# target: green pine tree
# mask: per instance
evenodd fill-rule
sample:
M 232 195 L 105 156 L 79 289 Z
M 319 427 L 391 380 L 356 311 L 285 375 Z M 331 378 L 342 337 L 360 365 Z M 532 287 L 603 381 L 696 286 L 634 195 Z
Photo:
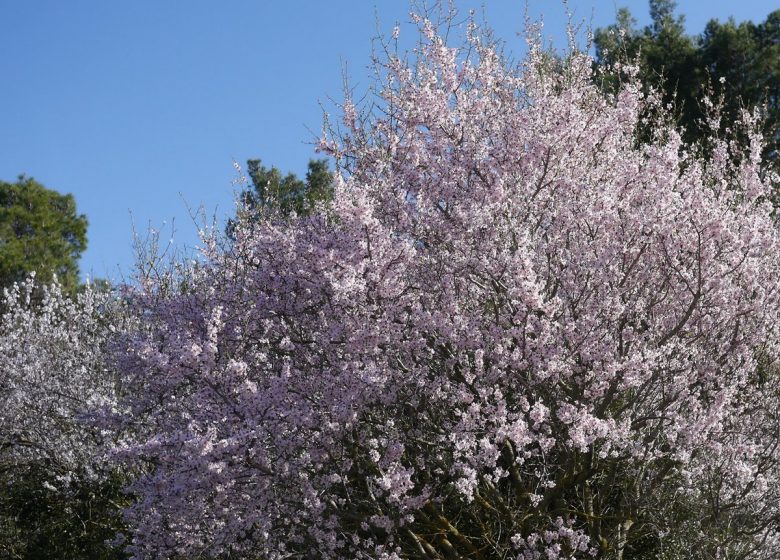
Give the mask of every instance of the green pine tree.
M 74 197 L 70 194 L 62 194 L 46 188 L 32 178 L 20 176 L 16 183 L 0 182 L 0 289 L 23 280 L 35 270 L 37 280 L 48 283 L 55 274 L 66 290 L 73 290 L 78 286 L 79 280 L 78 260 L 87 246 L 87 218 L 82 214 L 78 214 Z

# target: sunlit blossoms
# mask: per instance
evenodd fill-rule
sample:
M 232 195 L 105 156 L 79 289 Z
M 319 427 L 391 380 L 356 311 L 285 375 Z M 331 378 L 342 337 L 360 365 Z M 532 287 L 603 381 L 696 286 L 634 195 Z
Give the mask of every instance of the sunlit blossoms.
M 113 304 L 109 295 L 87 287 L 81 295 L 70 297 L 63 293 L 60 285 L 37 286 L 32 276 L 27 282 L 15 285 L 4 294 L 0 319 L 0 467 L 9 471 L 29 463 L 45 461 L 51 470 L 52 479 L 71 476 L 72 472 L 92 463 L 102 453 L 103 432 L 86 421 L 87 417 L 100 408 L 111 407 L 116 398 L 116 376 L 106 360 L 106 345 L 120 326 L 119 315 L 110 313 Z
M 109 293 L 85 286 L 78 295 L 65 293 L 59 284 L 42 285 L 31 278 L 6 290 L 0 303 L 0 551 L 3 558 L 35 558 L 74 557 L 117 558 L 107 541 L 114 539 L 121 524 L 121 504 L 126 500 L 120 490 L 122 483 L 121 475 L 109 461 L 106 452 L 119 434 L 107 431 L 96 424 L 96 411 L 109 411 L 115 406 L 118 388 L 107 350 L 112 338 L 128 325 L 120 303 Z
M 766 195 L 778 179 L 761 169 L 759 141 L 748 115 L 731 138 L 711 137 L 704 146 L 685 146 L 653 96 L 644 96 L 627 68 L 625 85 L 616 96 L 604 95 L 587 56 L 574 51 L 557 61 L 531 40 L 527 61 L 511 67 L 477 26 L 469 23 L 464 47 L 449 47 L 431 22 L 419 17 L 421 41 L 411 63 L 392 54 L 380 65 L 379 106 L 365 111 L 346 100 L 342 137 L 324 137 L 321 147 L 341 162 L 333 201 L 310 216 L 285 218 L 270 211 L 258 221 L 237 224 L 230 248 L 207 242 L 203 263 L 174 291 L 146 282 L 130 299 L 145 327 L 124 337 L 116 355 L 125 390 L 126 421 L 138 437 L 115 451 L 116 457 L 146 470 L 131 487 L 129 550 L 138 558 L 219 556 L 259 558 L 777 558 L 780 526 L 778 378 L 772 363 L 777 353 L 780 274 L 780 240 Z

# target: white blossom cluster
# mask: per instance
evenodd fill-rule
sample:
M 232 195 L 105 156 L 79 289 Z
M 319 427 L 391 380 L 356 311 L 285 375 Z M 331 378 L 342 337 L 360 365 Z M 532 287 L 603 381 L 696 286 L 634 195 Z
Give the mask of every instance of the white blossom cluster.
M 87 472 L 96 462 L 105 434 L 89 421 L 88 414 L 113 404 L 116 393 L 116 376 L 105 360 L 105 351 L 109 338 L 117 328 L 113 321 L 117 315 L 108 310 L 114 305 L 109 294 L 99 292 L 89 287 L 75 297 L 68 297 L 57 283 L 39 288 L 32 277 L 25 282 L 4 291 L 0 321 L 0 467 L 13 468 L 36 462 L 44 462 L 62 479 L 67 479 L 69 472 L 86 466 Z

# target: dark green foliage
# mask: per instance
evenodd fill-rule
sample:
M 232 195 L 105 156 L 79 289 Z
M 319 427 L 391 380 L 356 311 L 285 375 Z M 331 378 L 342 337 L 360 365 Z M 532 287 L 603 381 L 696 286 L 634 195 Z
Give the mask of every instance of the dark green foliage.
M 626 8 L 619 10 L 616 23 L 595 32 L 597 63 L 608 68 L 617 62 L 638 60 L 639 74 L 644 84 L 660 88 L 667 103 L 674 103 L 678 124 L 685 130 L 684 137 L 689 142 L 695 142 L 704 136 L 702 120 L 706 113 L 701 101 L 708 92 L 716 98 L 723 94 L 725 123 L 737 122 L 741 109 L 766 105 L 765 135 L 768 143 L 764 156 L 777 159 L 777 151 L 780 146 L 780 10 L 771 13 L 763 23 L 745 22 L 738 24 L 733 20 L 723 23 L 711 19 L 701 36 L 691 37 L 685 34 L 683 17 L 675 14 L 676 3 L 672 0 L 650 0 L 649 5 L 652 23 L 641 30 L 635 29 L 636 22 Z M 606 73 L 605 84 L 608 90 L 614 90 L 619 78 L 615 73 Z
M 240 206 L 235 219 L 254 219 L 263 212 L 274 211 L 283 216 L 294 214 L 301 216 L 310 214 L 319 202 L 327 202 L 331 198 L 333 177 L 328 168 L 327 160 L 310 160 L 305 180 L 299 179 L 294 173 L 288 173 L 285 177 L 277 167 L 267 168 L 257 159 L 247 161 L 247 172 L 251 181 L 251 186 L 240 194 Z M 232 219 L 228 225 L 228 235 L 232 230 L 235 223 Z
M 724 91 L 727 115 L 735 117 L 742 106 L 751 108 L 765 103 L 766 111 L 765 135 L 769 142 L 767 153 L 776 158 L 780 143 L 780 10 L 775 10 L 763 23 L 744 22 L 737 24 L 732 18 L 724 24 L 712 19 L 707 25 L 699 40 L 699 47 L 702 65 L 712 77 L 725 77 Z
M 310 160 L 305 180 L 301 180 L 295 175 L 289 172 L 284 178 L 276 167 L 268 169 L 263 166 L 260 160 L 249 160 L 247 164 L 248 172 L 252 182 L 252 190 L 245 191 L 242 200 L 247 210 L 251 212 L 270 205 L 276 206 L 282 214 L 288 215 L 294 212 L 299 215 L 306 215 L 312 211 L 317 202 L 326 200 L 330 198 L 332 177 L 328 169 L 327 160 Z
M 684 17 L 674 15 L 675 3 L 671 0 L 649 0 L 652 24 L 639 31 L 635 27 L 636 21 L 625 7 L 619 10 L 616 23 L 606 28 L 596 30 L 594 39 L 598 64 L 612 67 L 615 63 L 639 60 L 639 76 L 643 84 L 658 87 L 662 90 L 665 103 L 673 103 L 677 106 L 679 122 L 691 135 L 686 140 L 693 140 L 698 133 L 695 123 L 701 116 L 698 101 L 702 92 L 703 70 L 694 39 L 685 34 Z M 616 89 L 619 77 L 612 74 L 607 76 L 607 85 L 610 90 Z
M 27 466 L 24 472 L 6 470 L 0 476 L 0 559 L 39 560 L 119 560 L 127 557 L 118 546 L 111 545 L 122 525 L 120 507 L 128 502 L 121 489 L 124 483 L 121 477 L 115 475 L 95 480 L 83 475 L 70 475 L 67 482 L 57 478 L 57 471 L 43 461 Z
M 55 274 L 66 290 L 73 290 L 78 284 L 78 259 L 86 248 L 87 218 L 82 214 L 78 214 L 73 196 L 69 194 L 64 195 L 46 188 L 31 178 L 21 176 L 16 183 L 0 182 L 0 288 L 22 281 L 34 270 L 40 282 L 49 282 Z

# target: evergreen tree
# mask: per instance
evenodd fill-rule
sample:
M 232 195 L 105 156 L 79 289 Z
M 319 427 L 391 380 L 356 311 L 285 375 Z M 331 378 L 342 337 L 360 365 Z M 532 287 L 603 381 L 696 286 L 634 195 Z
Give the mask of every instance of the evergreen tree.
M 612 69 L 617 61 L 638 61 L 640 79 L 645 85 L 660 88 L 666 103 L 673 103 L 678 124 L 684 129 L 684 139 L 693 143 L 709 134 L 701 123 L 707 109 L 701 104 L 705 95 L 723 96 L 723 123 L 738 122 L 741 109 L 766 108 L 764 157 L 775 159 L 780 144 L 780 10 L 770 13 L 764 23 L 745 22 L 738 24 L 732 19 L 724 24 L 713 18 L 699 36 L 691 37 L 684 32 L 684 16 L 675 14 L 676 4 L 673 0 L 649 0 L 651 24 L 640 30 L 636 29 L 636 21 L 626 7 L 619 10 L 615 23 L 595 32 L 597 65 Z M 619 78 L 615 73 L 607 73 L 604 82 L 608 90 L 615 91 Z
M 87 218 L 82 214 L 78 214 L 74 197 L 70 194 L 62 194 L 46 188 L 32 178 L 20 176 L 15 184 L 0 181 L 0 288 L 24 281 L 33 270 L 39 282 L 49 282 L 55 274 L 67 291 L 77 287 L 79 277 L 78 260 L 87 245 Z
M 285 177 L 277 167 L 266 168 L 258 158 L 247 161 L 247 171 L 252 184 L 250 189 L 245 190 L 241 196 L 243 211 L 249 214 L 273 207 L 277 209 L 283 214 L 288 215 L 294 212 L 299 215 L 309 214 L 317 202 L 329 199 L 332 177 L 328 169 L 327 160 L 310 160 L 304 181 L 292 173 L 288 173 Z

